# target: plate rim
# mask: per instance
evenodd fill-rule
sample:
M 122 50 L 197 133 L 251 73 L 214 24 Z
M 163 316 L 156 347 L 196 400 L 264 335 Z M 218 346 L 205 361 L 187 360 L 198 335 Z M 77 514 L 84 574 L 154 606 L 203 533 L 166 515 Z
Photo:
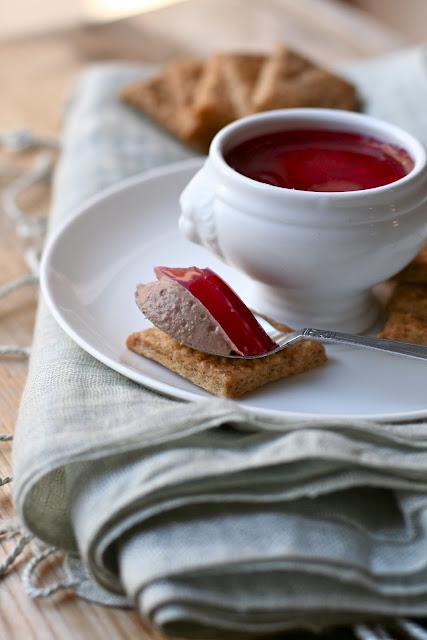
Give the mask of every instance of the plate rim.
M 154 179 L 191 169 L 198 170 L 203 164 L 206 157 L 197 157 L 166 164 L 123 179 L 86 199 L 69 213 L 67 219 L 59 225 L 48 238 L 43 252 L 39 273 L 41 294 L 51 314 L 64 332 L 80 347 L 97 360 L 129 379 L 171 398 L 188 401 L 205 401 L 207 397 L 201 397 L 198 393 L 178 388 L 152 378 L 146 374 L 140 373 L 117 361 L 95 348 L 71 326 L 64 317 L 55 301 L 55 296 L 49 285 L 49 271 L 51 258 L 56 246 L 66 233 L 83 218 L 90 215 L 93 207 L 107 200 L 112 196 Z M 324 414 L 289 411 L 276 409 L 256 408 L 247 405 L 244 400 L 227 399 L 250 413 L 269 418 L 286 418 L 324 422 L 351 424 L 357 421 L 373 421 L 377 423 L 385 423 L 408 422 L 427 418 L 427 409 L 407 412 L 350 415 L 346 414 Z

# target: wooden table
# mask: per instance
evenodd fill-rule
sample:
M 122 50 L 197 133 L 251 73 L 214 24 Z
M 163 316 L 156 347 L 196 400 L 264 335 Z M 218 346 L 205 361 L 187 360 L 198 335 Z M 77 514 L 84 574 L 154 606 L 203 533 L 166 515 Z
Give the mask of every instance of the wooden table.
M 82 27 L 47 35 L 0 43 L 0 85 L 2 92 L 0 107 L 0 132 L 24 125 L 47 134 L 59 131 L 63 99 L 77 73 L 89 62 L 115 58 L 153 62 L 163 62 L 182 52 L 207 53 L 214 49 L 248 49 L 269 48 L 278 41 L 283 41 L 324 63 L 333 65 L 357 58 L 386 53 L 408 44 L 404 38 L 338 0 L 197 0 L 190 1 L 112 24 Z M 18 571 L 10 574 L 0 585 L 0 640 L 67 640 L 122 640 L 126 638 L 159 638 L 157 634 L 147 629 L 135 613 L 103 608 L 63 594 L 47 601 L 31 601 L 24 592 L 18 575 L 25 560 L 25 555 L 17 564 Z M 37 292 L 33 286 L 0 301 L 0 342 L 30 344 Z M 0 363 L 0 433 L 12 433 L 18 406 L 26 375 L 26 362 L 3 359 Z M 20 249 L 8 222 L 0 218 L 0 286 L 13 277 L 27 272 Z M 10 485 L 0 488 L 0 519 L 11 515 Z M 27 204 L 32 207 L 48 206 L 48 187 L 35 190 Z M 0 478 L 10 471 L 10 445 L 1 444 L 0 449 Z M 0 161 L 16 159 L 0 150 Z M 10 549 L 10 543 L 3 543 L 3 551 Z M 31 161 L 31 156 L 21 160 L 25 164 Z M 50 571 L 57 571 L 53 562 Z

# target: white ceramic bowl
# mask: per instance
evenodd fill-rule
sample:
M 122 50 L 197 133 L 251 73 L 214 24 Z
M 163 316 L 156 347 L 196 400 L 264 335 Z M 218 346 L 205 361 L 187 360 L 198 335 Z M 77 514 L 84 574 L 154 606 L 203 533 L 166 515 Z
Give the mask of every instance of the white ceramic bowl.
M 221 130 L 212 141 L 207 161 L 181 194 L 180 228 L 189 239 L 210 249 L 225 262 L 253 278 L 254 288 L 245 298 L 259 311 L 296 327 L 308 326 L 357 332 L 367 329 L 374 322 L 377 310 L 370 292 L 372 286 L 394 275 L 414 257 L 427 237 L 427 172 L 426 151 L 419 141 L 398 127 L 365 115 L 346 111 L 319 109 L 288 109 L 262 113 L 238 120 Z M 414 161 L 414 167 L 406 176 L 390 184 L 370 189 L 347 192 L 312 192 L 282 188 L 258 182 L 242 175 L 230 167 L 224 160 L 224 154 L 238 144 L 256 136 L 280 130 L 305 128 L 348 131 L 371 136 L 405 149 Z

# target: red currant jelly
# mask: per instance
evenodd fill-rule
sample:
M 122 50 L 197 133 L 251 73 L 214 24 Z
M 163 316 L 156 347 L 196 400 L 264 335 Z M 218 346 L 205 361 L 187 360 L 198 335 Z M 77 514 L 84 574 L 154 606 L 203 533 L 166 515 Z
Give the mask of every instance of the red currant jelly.
M 413 160 L 405 150 L 394 145 L 374 138 L 354 133 L 328 130 L 302 130 L 298 129 L 271 133 L 250 139 L 238 145 L 225 155 L 226 162 L 238 172 L 256 181 L 284 188 L 307 191 L 326 192 L 340 192 L 370 189 L 395 182 L 410 172 L 414 165 Z

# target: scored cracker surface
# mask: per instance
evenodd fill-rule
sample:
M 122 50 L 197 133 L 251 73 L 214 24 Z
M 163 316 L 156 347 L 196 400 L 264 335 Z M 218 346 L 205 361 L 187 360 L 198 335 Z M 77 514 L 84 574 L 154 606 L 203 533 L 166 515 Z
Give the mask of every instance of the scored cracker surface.
M 288 49 L 282 45 L 278 45 L 263 67 L 253 94 L 252 101 L 254 111 L 261 111 L 281 108 L 304 107 L 324 107 L 354 110 L 359 106 L 356 90 L 352 84 L 315 64 L 302 56 Z
M 234 54 L 228 56 L 224 63 L 223 69 L 227 85 L 227 89 L 237 117 L 242 117 L 248 115 L 253 112 L 252 101 L 252 94 L 262 68 L 268 56 L 261 54 Z
M 234 54 L 216 53 L 207 62 L 196 93 L 194 98 L 193 111 L 196 119 L 205 126 L 217 131 L 227 124 L 240 117 L 247 115 L 252 111 L 250 97 L 256 82 L 259 73 L 266 57 L 260 54 Z
M 236 118 L 234 108 L 227 91 L 226 81 L 222 69 L 222 61 L 220 55 L 213 55 L 206 63 L 199 82 L 194 94 L 194 98 L 190 108 L 192 119 L 192 138 L 200 137 L 206 139 L 212 139 L 216 132 L 224 126 Z
M 354 109 L 358 107 L 357 95 L 354 87 L 346 81 L 323 69 L 280 44 L 270 55 L 254 53 L 217 53 L 209 57 L 205 63 L 191 57 L 171 63 L 152 79 L 135 83 L 123 89 L 120 94 L 121 100 L 140 110 L 184 142 L 203 152 L 207 152 L 212 138 L 224 126 L 240 117 L 262 110 L 292 107 L 321 107 Z
M 325 351 L 320 344 L 309 341 L 303 341 L 276 354 L 255 360 L 234 360 L 205 354 L 184 346 L 157 328 L 151 328 L 132 334 L 127 338 L 127 347 L 134 352 L 151 359 L 157 362 L 215 395 L 232 398 L 237 398 L 268 383 L 307 371 L 322 364 L 326 361 Z
M 204 63 L 192 57 L 186 57 L 169 64 L 158 74 L 148 80 L 133 83 L 123 88 L 120 94 L 121 99 L 126 103 L 135 108 L 141 110 L 158 124 L 162 126 L 182 140 L 197 147 L 205 148 L 205 141 L 197 134 L 194 119 L 194 115 L 190 107 L 193 101 L 195 91 L 203 71 Z

